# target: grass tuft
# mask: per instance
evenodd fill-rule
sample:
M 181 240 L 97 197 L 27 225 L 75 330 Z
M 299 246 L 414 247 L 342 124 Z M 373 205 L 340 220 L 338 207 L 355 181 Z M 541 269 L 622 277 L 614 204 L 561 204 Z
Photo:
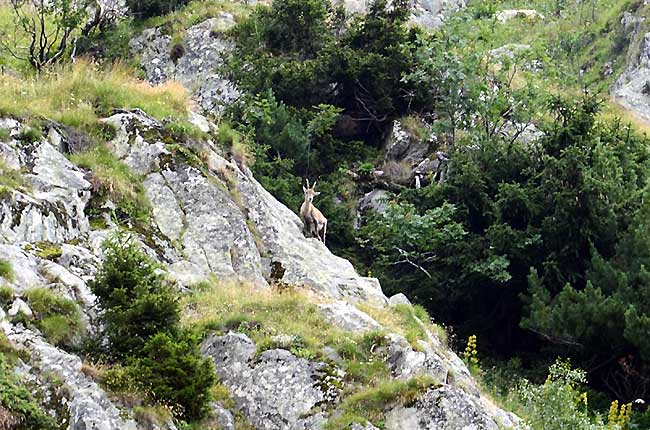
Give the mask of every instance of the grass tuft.
M 115 109 L 128 109 L 139 108 L 156 118 L 161 120 L 170 116 L 185 119 L 187 115 L 188 93 L 178 82 L 170 82 L 157 86 L 152 86 L 146 82 L 133 77 L 133 70 L 119 63 L 101 68 L 94 63 L 81 59 L 73 65 L 63 65 L 52 69 L 35 77 L 18 78 L 10 75 L 0 75 L 0 91 L 4 95 L 0 100 L 0 115 L 45 117 L 72 127 L 79 128 L 94 136 L 103 129 L 97 119 L 111 115 Z
M 13 269 L 10 261 L 4 259 L 0 259 L 0 277 L 1 277 L 11 282 L 13 282 L 15 278 L 14 275 Z M 5 294 L 0 294 L 0 300 L 4 295 Z

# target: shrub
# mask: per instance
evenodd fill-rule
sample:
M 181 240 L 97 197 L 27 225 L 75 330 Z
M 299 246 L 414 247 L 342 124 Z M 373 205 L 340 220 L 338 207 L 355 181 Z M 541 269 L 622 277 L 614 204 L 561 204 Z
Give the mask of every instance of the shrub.
M 522 415 L 532 430 L 562 429 L 581 430 L 605 430 L 609 428 L 599 417 L 591 417 L 587 410 L 586 398 L 580 388 L 586 383 L 586 373 L 579 369 L 573 369 L 568 361 L 559 360 L 549 368 L 549 374 L 545 383 L 541 385 L 535 385 L 525 380 L 521 381 L 517 390 L 512 390 L 510 397 L 521 409 L 515 411 Z
M 2 128 L 0 127 L 0 142 L 4 142 L 6 143 L 10 141 L 11 139 L 10 129 Z
M 108 342 L 108 354 L 115 359 L 123 359 L 130 355 L 137 356 L 141 354 L 148 339 L 161 332 L 173 335 L 177 334 L 179 318 L 179 304 L 171 286 L 163 282 L 162 275 L 157 271 L 158 265 L 139 249 L 138 245 L 125 233 L 118 233 L 112 238 L 106 241 L 103 246 L 105 254 L 104 262 L 95 279 L 90 282 L 90 287 L 97 297 L 100 305 L 104 310 L 103 319 L 105 324 L 104 333 Z
M 216 379 L 211 361 L 201 356 L 197 347 L 197 339 L 186 333 L 172 337 L 165 333 L 158 333 L 148 340 L 138 357 L 130 363 L 130 371 L 152 401 L 160 402 L 170 407 L 176 416 L 188 420 L 193 420 L 205 416 L 210 398 L 210 390 Z
M 59 296 L 46 288 L 33 288 L 25 292 L 25 296 L 36 317 L 36 325 L 42 332 L 48 341 L 56 345 L 71 346 L 82 332 L 84 327 L 79 306 L 73 301 Z
M 31 430 L 35 429 L 44 430 L 54 430 L 58 428 L 52 418 L 45 413 L 26 387 L 14 374 L 11 368 L 7 363 L 4 355 L 0 352 L 0 428 L 8 428 L 14 430 Z

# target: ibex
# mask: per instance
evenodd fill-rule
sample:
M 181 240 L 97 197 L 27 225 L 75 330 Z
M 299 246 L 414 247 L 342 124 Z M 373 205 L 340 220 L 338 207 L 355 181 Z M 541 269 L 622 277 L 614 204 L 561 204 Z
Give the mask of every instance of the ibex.
M 304 197 L 304 201 L 301 206 L 300 211 L 300 216 L 304 224 L 304 234 L 308 237 L 315 237 L 325 243 L 327 226 L 327 220 L 321 212 L 313 204 L 313 198 L 321 193 L 315 191 L 316 182 L 310 187 L 308 178 L 306 181 L 307 187 L 303 187 Z

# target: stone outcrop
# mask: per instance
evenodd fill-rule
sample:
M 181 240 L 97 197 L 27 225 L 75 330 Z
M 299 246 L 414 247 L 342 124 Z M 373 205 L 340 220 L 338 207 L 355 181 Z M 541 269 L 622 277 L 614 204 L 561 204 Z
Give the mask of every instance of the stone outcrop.
M 320 428 L 326 420 L 323 413 L 317 410 L 319 405 L 325 403 L 334 403 L 338 397 L 337 380 L 341 378 L 341 374 L 330 374 L 327 364 L 311 362 L 303 358 L 299 358 L 284 349 L 266 350 L 257 358 L 253 357 L 257 348 L 248 337 L 242 334 L 229 333 L 223 336 L 211 336 L 202 343 L 202 352 L 212 358 L 221 381 L 229 387 L 232 396 L 237 405 L 256 429 L 265 430 L 287 429 L 292 430 Z
M 410 19 L 412 24 L 421 26 L 427 28 L 436 28 L 443 24 L 445 18 L 452 13 L 465 6 L 466 0 L 415 0 L 412 4 L 412 13 Z M 358 13 L 366 13 L 370 0 L 334 0 L 333 3 L 342 3 L 348 11 Z
M 638 116 L 645 121 L 650 121 L 650 32 L 643 31 L 645 19 L 626 12 L 621 21 L 621 30 L 630 41 L 627 56 L 627 65 L 625 70 L 619 77 L 611 89 L 611 94 L 615 101 Z
M 139 56 L 150 83 L 158 85 L 170 80 L 176 80 L 192 91 L 198 104 L 206 111 L 215 112 L 221 111 L 225 105 L 237 97 L 239 93 L 233 84 L 219 75 L 216 70 L 222 63 L 231 45 L 222 34 L 234 25 L 234 15 L 224 12 L 218 17 L 209 19 L 186 30 L 182 44 L 182 53 L 172 53 L 175 47 L 179 52 L 181 49 L 171 44 L 171 36 L 164 34 L 160 28 L 145 29 L 141 35 L 131 40 L 130 45 L 132 53 Z
M 119 158 L 142 177 L 145 191 L 152 205 L 152 221 L 148 231 L 134 233 L 147 252 L 161 263 L 171 280 L 184 289 L 211 275 L 268 289 L 270 283 L 279 282 L 312 291 L 324 320 L 355 336 L 371 331 L 386 333 L 386 346 L 376 348 L 373 359 L 384 360 L 393 378 L 403 380 L 427 374 L 437 384 L 421 395 L 414 405 L 394 407 L 387 415 L 394 423 L 418 423 L 414 429 L 452 428 L 494 429 L 501 423 L 517 425 L 515 417 L 493 406 L 481 394 L 462 361 L 422 324 L 427 336 L 414 345 L 355 306 L 359 303 L 380 307 L 390 305 L 377 280 L 359 276 L 348 261 L 332 254 L 320 241 L 303 237 L 301 221 L 295 213 L 277 201 L 255 180 L 248 169 L 222 157 L 219 149 L 211 140 L 168 143 L 164 136 L 164 125 L 139 110 L 119 112 L 103 121 L 116 127 L 116 136 L 108 145 Z M 70 420 L 68 429 L 125 430 L 137 427 L 83 370 L 79 357 L 48 344 L 36 329 L 24 327 L 22 315 L 30 313 L 24 294 L 31 287 L 44 287 L 82 305 L 86 323 L 92 325 L 95 299 L 87 284 L 94 276 L 103 256 L 101 245 L 115 227 L 109 221 L 105 228 L 91 230 L 86 210 L 94 192 L 90 174 L 69 161 L 63 153 L 67 137 L 53 126 L 43 138 L 29 145 L 14 139 L 0 145 L 3 163 L 22 170 L 27 185 L 0 194 L 3 221 L 0 233 L 0 259 L 10 261 L 14 274 L 13 279 L 0 278 L 0 283 L 11 288 L 14 296 L 9 307 L 0 311 L 0 330 L 16 345 L 30 352 L 30 358 L 16 369 L 36 386 L 59 392 L 61 415 Z M 291 334 L 278 334 L 272 338 L 276 349 L 262 351 L 243 333 L 210 334 L 202 344 L 202 352 L 213 359 L 220 380 L 228 389 L 238 411 L 257 430 L 321 430 L 339 402 L 344 373 L 339 366 L 343 359 L 331 348 L 323 348 L 324 361 L 302 358 L 289 351 L 292 341 Z M 234 428 L 234 415 L 218 403 L 213 404 L 214 418 L 225 428 Z M 17 120 L 0 120 L 15 137 L 24 126 Z M 39 243 L 45 239 L 60 252 L 50 255 L 39 254 Z M 54 380 L 43 377 L 54 374 L 56 381 L 63 381 L 66 390 L 56 390 Z M 397 296 L 391 302 L 409 307 L 407 298 Z M 270 278 L 271 264 L 282 269 L 274 280 Z M 367 423 L 354 428 L 374 429 L 378 423 Z M 21 219 L 27 210 L 34 216 L 28 220 Z M 177 152 L 180 144 L 185 152 Z

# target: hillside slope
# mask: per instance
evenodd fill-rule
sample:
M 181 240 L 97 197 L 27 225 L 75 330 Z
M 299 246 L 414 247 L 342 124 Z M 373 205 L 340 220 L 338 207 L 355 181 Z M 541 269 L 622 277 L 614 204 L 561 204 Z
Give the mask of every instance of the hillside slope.
M 337 328 L 339 339 L 320 339 L 325 348 L 330 341 L 355 340 L 368 332 L 379 333 L 385 346 L 373 350 L 369 359 L 381 361 L 389 371 L 384 383 L 427 377 L 405 405 L 397 397 L 379 407 L 379 416 L 386 416 L 385 428 L 516 428 L 516 418 L 497 408 L 481 394 L 462 361 L 433 332 L 428 321 L 417 321 L 421 333 L 409 342 L 400 314 L 411 315 L 410 305 L 390 306 L 376 279 L 360 277 L 347 261 L 333 255 L 316 239 L 304 239 L 298 216 L 272 198 L 252 177 L 247 169 L 223 158 L 210 140 L 174 140 L 172 144 L 162 124 L 141 111 L 123 111 L 104 120 L 118 129 L 108 146 L 132 170 L 142 176 L 146 193 L 152 204 L 152 224 L 134 233 L 194 305 L 186 309 L 190 322 L 214 308 L 202 308 L 197 284 L 211 279 L 216 290 L 200 298 L 231 291 L 232 306 L 247 297 L 264 294 L 267 300 L 282 299 L 281 284 L 311 292 L 299 300 L 322 315 L 288 315 L 300 321 L 303 317 L 326 321 Z M 59 421 L 67 423 L 66 428 L 127 429 L 140 427 L 114 397 L 89 376 L 80 357 L 51 345 L 39 332 L 29 302 L 29 290 L 45 288 L 82 306 L 87 331 L 95 331 L 95 299 L 86 283 L 92 279 L 102 258 L 101 244 L 116 227 L 108 216 L 110 202 L 104 203 L 103 216 L 94 211 L 89 219 L 89 205 L 98 198 L 92 184 L 93 174 L 73 164 L 65 157 L 73 148 L 73 137 L 54 124 L 43 129 L 43 136 L 27 144 L 19 139 L 26 127 L 23 121 L 3 118 L 0 125 L 10 133 L 0 147 L 6 169 L 21 171 L 23 183 L 2 192 L 0 259 L 10 263 L 14 276 L 2 278 L 3 288 L 10 287 L 11 299 L 2 304 L 0 327 L 13 346 L 25 352 L 16 369 L 42 397 Z M 256 429 L 320 428 L 357 391 L 372 390 L 349 381 L 344 370 L 347 361 L 339 356 L 331 346 L 307 359 L 296 356 L 291 342 L 259 346 L 247 335 L 228 330 L 206 331 L 203 352 L 214 359 L 215 369 L 234 402 L 230 406 Z M 193 113 L 194 121 L 208 131 L 212 125 Z M 232 421 L 231 413 L 214 403 L 213 409 Z M 291 339 L 296 333 L 278 331 L 277 336 Z M 281 275 L 270 275 L 271 266 L 282 268 Z M 354 305 L 377 315 L 380 323 Z

